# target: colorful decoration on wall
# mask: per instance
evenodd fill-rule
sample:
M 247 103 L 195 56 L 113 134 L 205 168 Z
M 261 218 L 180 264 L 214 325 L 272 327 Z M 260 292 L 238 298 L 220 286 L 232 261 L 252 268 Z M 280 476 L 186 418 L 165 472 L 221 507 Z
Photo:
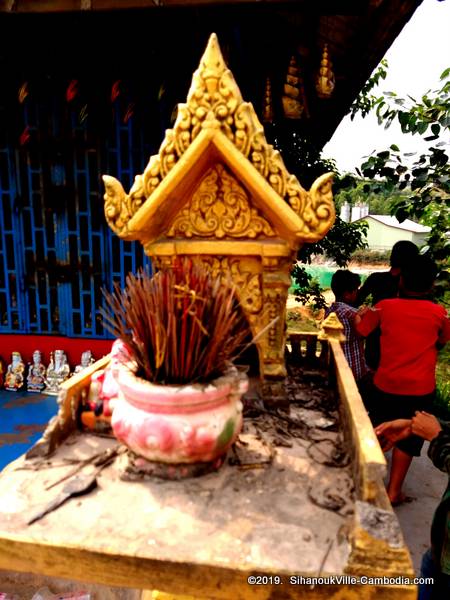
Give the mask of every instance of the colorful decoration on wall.
M 272 123 L 274 118 L 273 102 L 272 95 L 272 90 L 270 78 L 268 77 L 266 80 L 262 116 L 262 121 L 265 123 Z
M 50 353 L 50 362 L 46 372 L 44 393 L 50 395 L 58 395 L 60 386 L 70 375 L 70 369 L 65 352 L 62 350 L 56 350 Z
M 22 146 L 26 145 L 29 141 L 31 137 L 30 129 L 28 125 L 24 128 L 24 129 L 19 138 L 19 142 L 20 146 Z
M 111 90 L 111 103 L 114 103 L 120 94 L 120 88 L 121 80 L 116 80 L 113 84 Z
M 25 381 L 24 380 L 25 364 L 23 361 L 20 353 L 15 351 L 11 356 L 11 363 L 9 364 L 6 372 L 4 385 L 5 389 L 9 391 L 13 391 L 17 392 L 23 389 Z
M 335 86 L 335 77 L 332 68 L 332 64 L 330 58 L 329 59 L 328 45 L 324 44 L 321 62 L 319 72 L 316 79 L 316 91 L 319 98 L 326 99 L 332 96 Z
M 31 392 L 41 392 L 45 387 L 45 380 L 46 368 L 42 362 L 42 355 L 39 350 L 35 350 L 33 354 L 33 363 L 29 364 L 27 378 L 27 390 Z
M 134 106 L 135 106 L 134 102 L 130 102 L 128 105 L 126 112 L 123 118 L 123 123 L 126 124 L 133 115 L 134 113 Z
M 19 87 L 18 97 L 18 101 L 22 104 L 25 100 L 29 94 L 28 83 L 29 82 L 24 82 L 20 88 Z
M 78 80 L 72 80 L 69 84 L 66 91 L 66 101 L 70 103 L 71 102 L 73 101 L 78 94 L 79 90 L 78 86 L 79 84 Z
M 285 117 L 291 119 L 299 119 L 303 117 L 309 118 L 309 112 L 307 107 L 306 96 L 304 90 L 303 81 L 300 69 L 297 63 L 295 56 L 292 56 L 289 65 L 284 86 L 284 92 L 282 98 L 282 104 Z
M 82 108 L 79 114 L 79 121 L 81 125 L 85 120 L 86 120 L 88 115 L 87 108 L 87 104 L 85 104 Z

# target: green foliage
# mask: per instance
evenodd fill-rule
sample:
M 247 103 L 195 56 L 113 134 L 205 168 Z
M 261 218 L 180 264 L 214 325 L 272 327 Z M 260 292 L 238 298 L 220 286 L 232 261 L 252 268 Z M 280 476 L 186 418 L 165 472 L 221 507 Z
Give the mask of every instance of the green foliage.
M 307 244 L 298 253 L 298 260 L 303 263 L 310 264 L 313 255 L 323 255 L 335 261 L 340 268 L 345 267 L 355 251 L 366 247 L 365 237 L 367 229 L 367 223 L 363 222 L 353 223 L 346 223 L 337 216 L 334 225 L 326 236 L 320 241 L 313 244 Z M 296 299 L 303 304 L 312 304 L 315 309 L 325 308 L 326 304 L 319 282 L 300 265 L 296 263 L 292 271 L 292 276 Z
M 423 137 L 426 132 L 431 133 L 423 139 L 427 141 L 434 141 L 450 127 L 450 105 L 449 101 L 450 89 L 450 69 L 446 69 L 441 75 L 440 79 L 442 83 L 441 87 L 423 95 L 421 99 L 417 100 L 410 96 L 405 99 L 400 97 L 394 92 L 388 92 L 376 100 L 375 107 L 378 122 L 388 128 L 394 120 L 398 119 L 403 133 L 418 134 Z
M 390 250 L 384 251 L 380 251 L 365 249 L 359 249 L 353 253 L 351 258 L 352 262 L 355 262 L 361 264 L 389 264 L 390 254 Z
M 450 420 L 450 345 L 448 344 L 439 352 L 436 373 L 436 397 L 434 407 L 437 411 L 437 415 L 446 420 Z
M 293 331 L 310 332 L 317 332 L 318 328 L 316 323 L 313 319 L 302 313 L 300 307 L 293 308 L 287 309 L 286 319 L 286 323 L 289 330 Z
M 365 240 L 368 224 L 363 221 L 360 222 L 346 223 L 337 215 L 335 223 L 326 236 L 320 241 L 313 244 L 307 244 L 299 251 L 298 258 L 301 262 L 310 264 L 312 255 L 323 255 L 335 261 L 338 267 L 342 268 L 346 266 L 354 252 L 367 246 Z
M 327 172 L 332 172 L 337 173 L 337 168 L 334 160 L 328 159 L 323 159 L 320 151 L 307 135 L 303 134 L 289 123 L 275 123 L 265 127 L 266 133 L 269 140 L 280 152 L 287 169 L 292 174 L 296 175 L 304 188 L 309 189 L 314 181 L 321 175 Z
M 403 133 L 421 136 L 425 142 L 437 142 L 429 145 L 428 150 L 417 156 L 413 153 L 403 154 L 398 146 L 393 144 L 387 149 L 378 152 L 370 157 L 361 165 L 359 174 L 370 180 L 372 189 L 384 190 L 384 194 L 392 194 L 393 199 L 389 211 L 401 222 L 408 218 L 431 226 L 431 231 L 427 238 L 427 244 L 422 250 L 439 263 L 441 269 L 437 283 L 437 289 L 441 297 L 449 289 L 450 273 L 450 239 L 448 233 L 450 229 L 450 169 L 448 149 L 445 143 L 436 141 L 450 133 L 450 68 L 442 72 L 440 87 L 425 94 L 418 100 L 410 96 L 403 98 L 391 91 L 376 99 L 370 97 L 371 108 L 376 111 L 378 122 L 387 129 L 397 119 Z M 363 117 L 368 113 L 362 104 L 360 110 Z
M 308 138 L 288 125 L 273 124 L 267 132 L 269 139 L 281 153 L 284 161 L 289 172 L 297 176 L 304 187 L 309 188 L 317 177 L 327 172 L 333 171 L 337 176 L 333 188 L 335 193 L 342 186 L 346 186 L 349 180 L 346 176 L 341 180 L 338 175 L 335 162 L 331 160 L 323 159 L 319 150 Z M 324 255 L 333 260 L 341 267 L 346 266 L 354 250 L 366 247 L 365 234 L 367 227 L 366 223 L 345 223 L 337 216 L 335 224 L 323 240 L 314 244 L 307 244 L 299 252 L 297 257 L 300 262 L 310 264 L 312 255 Z M 312 303 L 315 308 L 321 308 L 325 306 L 325 301 L 319 283 L 310 276 L 301 265 L 297 264 L 293 267 L 292 275 L 296 298 L 302 305 Z
M 427 153 L 422 154 L 411 164 L 405 165 L 403 156 L 399 151 L 390 149 L 373 155 L 361 166 L 361 170 L 366 177 L 379 178 L 378 186 L 383 185 L 388 193 L 398 189 L 407 192 L 402 195 L 396 196 L 392 203 L 390 212 L 401 222 L 407 218 L 427 224 L 432 228 L 427 240 L 426 250 L 439 262 L 448 261 L 450 253 L 450 241 L 447 236 L 450 225 L 450 168 L 448 162 L 449 158 L 446 152 L 440 148 L 430 147 Z
M 385 215 L 391 214 L 392 206 L 406 196 L 405 191 L 387 189 L 378 182 L 348 175 L 341 179 L 340 184 L 341 189 L 335 194 L 335 202 L 337 213 L 341 210 L 342 205 L 347 202 L 351 206 L 355 206 L 360 203 L 368 204 L 370 214 Z
M 304 267 L 303 267 L 297 263 L 294 266 L 291 274 L 294 285 L 295 299 L 303 305 L 313 304 L 314 309 L 326 308 L 326 301 L 322 293 L 322 290 L 318 281 L 312 275 L 308 274 Z
M 357 114 L 360 114 L 364 117 L 372 111 L 379 101 L 379 97 L 371 94 L 372 90 L 381 82 L 379 81 L 386 79 L 388 66 L 387 60 L 383 59 L 363 87 L 359 95 L 350 108 L 350 116 L 352 121 Z

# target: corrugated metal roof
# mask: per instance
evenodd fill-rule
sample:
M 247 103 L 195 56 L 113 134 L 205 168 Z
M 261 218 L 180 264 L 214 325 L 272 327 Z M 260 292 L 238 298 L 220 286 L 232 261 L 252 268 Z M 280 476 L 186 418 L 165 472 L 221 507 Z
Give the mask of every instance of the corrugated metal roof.
M 369 214 L 362 218 L 357 220 L 366 220 L 369 218 L 373 219 L 388 226 L 417 233 L 427 233 L 432 229 L 428 226 L 425 226 L 414 222 L 414 221 L 407 219 L 400 223 L 395 217 L 386 215 L 375 215 Z

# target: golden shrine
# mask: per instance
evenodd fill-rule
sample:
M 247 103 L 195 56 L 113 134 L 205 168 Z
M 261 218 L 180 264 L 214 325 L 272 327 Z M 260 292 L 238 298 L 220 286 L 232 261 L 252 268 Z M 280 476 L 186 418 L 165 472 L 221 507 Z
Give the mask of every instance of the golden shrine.
M 168 130 L 158 153 L 151 157 L 143 175 L 137 175 L 128 195 L 116 178 L 105 175 L 105 215 L 110 228 L 123 239 L 140 241 L 156 266 L 170 264 L 179 255 L 199 256 L 215 272 L 231 276 L 238 290 L 240 302 L 255 337 L 267 328 L 257 340 L 260 376 L 265 379 L 279 379 L 285 376 L 285 311 L 290 280 L 290 271 L 298 249 L 304 244 L 321 240 L 333 224 L 335 215 L 331 187 L 333 174 L 329 173 L 317 178 L 308 193 L 300 184 L 296 177 L 288 173 L 280 155 L 266 140 L 263 128 L 251 103 L 245 102 L 231 72 L 224 62 L 216 34 L 212 34 L 198 68 L 194 73 L 186 104 L 178 104 L 178 114 L 173 129 Z

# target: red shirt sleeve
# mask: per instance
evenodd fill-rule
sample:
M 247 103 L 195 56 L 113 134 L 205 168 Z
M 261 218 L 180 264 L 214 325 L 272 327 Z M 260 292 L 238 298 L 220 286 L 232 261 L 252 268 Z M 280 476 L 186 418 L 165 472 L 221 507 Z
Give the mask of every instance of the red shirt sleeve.
M 380 312 L 381 312 L 379 308 L 375 308 L 373 309 L 369 309 L 361 318 L 360 322 L 355 324 L 357 332 L 364 337 L 365 337 L 380 325 Z

